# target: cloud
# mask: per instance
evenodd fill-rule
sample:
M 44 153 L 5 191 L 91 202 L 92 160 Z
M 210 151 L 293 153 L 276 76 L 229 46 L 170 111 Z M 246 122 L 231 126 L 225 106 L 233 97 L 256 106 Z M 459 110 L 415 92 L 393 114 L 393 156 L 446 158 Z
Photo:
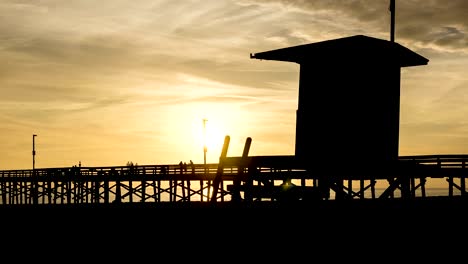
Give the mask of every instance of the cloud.
M 435 117 L 441 120 L 466 120 L 466 114 L 468 111 L 468 80 L 467 80 L 449 89 L 438 98 L 433 101 L 431 105 Z
M 413 0 L 409 1 L 397 1 L 396 9 L 396 41 L 408 41 L 419 44 L 423 47 L 432 47 L 447 50 L 462 50 L 468 53 L 468 5 L 468 1 L 464 0 L 454 0 L 450 1 L 440 0 Z M 368 31 L 378 30 L 381 34 L 389 32 L 389 1 L 361 0 L 317 0 L 313 1 L 295 0 L 248 0 L 243 3 L 271 4 L 280 5 L 286 8 L 298 10 L 315 14 L 321 11 L 333 12 L 338 16 L 352 18 L 360 22 L 360 26 L 368 29 Z
M 21 79 L 20 85 L 31 82 L 30 87 L 60 86 L 66 91 L 74 92 L 87 91 L 92 85 L 95 93 L 112 89 L 120 89 L 140 85 L 138 80 L 149 79 L 169 83 L 180 72 L 235 85 L 248 86 L 256 85 L 278 89 L 277 82 L 271 82 L 271 70 L 267 72 L 258 71 L 264 65 L 249 58 L 249 53 L 265 49 L 264 38 L 279 38 L 281 33 L 285 33 L 285 45 L 307 40 L 307 35 L 297 30 L 281 31 L 271 33 L 265 29 L 275 18 L 273 14 L 265 14 L 263 9 L 244 5 L 230 5 L 222 1 L 187 2 L 182 4 L 171 1 L 143 1 L 136 6 L 129 1 L 102 1 L 98 6 L 91 1 L 74 1 L 63 3 L 48 1 L 10 1 L 0 5 L 0 11 L 6 14 L 0 27 L 4 41 L 0 45 L 0 59 L 10 61 L 8 65 L 0 66 L 1 74 L 8 75 L 2 84 L 8 79 L 16 83 L 8 83 L 7 87 L 12 87 Z M 293 66 L 281 64 L 275 71 L 275 79 L 285 78 L 295 82 L 297 73 Z M 49 89 L 40 89 L 45 93 Z

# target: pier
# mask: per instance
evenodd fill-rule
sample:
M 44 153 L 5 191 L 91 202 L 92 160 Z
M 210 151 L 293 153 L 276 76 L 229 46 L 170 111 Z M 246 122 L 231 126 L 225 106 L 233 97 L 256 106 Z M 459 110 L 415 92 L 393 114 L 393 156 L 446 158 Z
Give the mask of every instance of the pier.
M 400 156 L 394 167 L 377 167 L 364 162 L 359 165 L 360 171 L 354 168 L 347 174 L 347 168 L 337 170 L 330 169 L 330 173 L 314 170 L 314 161 L 304 163 L 295 156 L 248 156 L 251 139 L 246 140 L 243 156 L 226 156 L 230 138 L 226 136 L 219 163 L 205 164 L 194 164 L 184 169 L 179 164 L 90 167 L 37 168 L 33 170 L 0 170 L 0 204 L 4 206 L 44 204 L 44 205 L 85 204 L 179 204 L 202 203 L 211 204 L 224 202 L 250 204 L 266 202 L 299 201 L 356 200 L 422 199 L 431 197 L 426 192 L 426 183 L 428 179 L 435 178 L 444 179 L 447 183 L 447 198 L 465 197 L 467 192 L 466 186 L 468 155 L 442 155 Z M 340 160 L 336 160 L 336 168 L 340 168 Z M 376 191 L 376 186 L 380 186 L 380 192 Z

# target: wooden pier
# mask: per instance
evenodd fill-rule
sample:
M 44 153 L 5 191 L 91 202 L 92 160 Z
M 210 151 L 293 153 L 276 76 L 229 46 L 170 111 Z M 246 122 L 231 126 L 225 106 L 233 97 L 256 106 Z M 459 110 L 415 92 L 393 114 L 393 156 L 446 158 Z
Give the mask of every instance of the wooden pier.
M 160 165 L 135 165 L 127 166 L 40 168 L 32 170 L 0 170 L 0 204 L 4 206 L 45 204 L 44 205 L 96 204 L 175 204 L 190 203 L 195 204 L 228 202 L 250 204 L 280 201 L 367 200 L 428 198 L 426 191 L 426 181 L 430 178 L 444 178 L 447 183 L 447 198 L 466 196 L 466 186 L 468 155 L 447 155 L 401 156 L 397 165 L 391 168 L 377 168 L 364 164 L 363 168 L 372 168 L 372 170 L 363 169 L 361 173 L 340 174 L 324 177 L 320 172 L 314 171 L 313 162 L 305 164 L 293 156 L 248 156 L 251 139 L 247 140 L 242 156 L 226 156 L 230 138 L 227 136 L 218 164 L 194 164 L 185 168 L 178 164 Z M 375 190 L 378 184 L 384 189 L 380 193 Z

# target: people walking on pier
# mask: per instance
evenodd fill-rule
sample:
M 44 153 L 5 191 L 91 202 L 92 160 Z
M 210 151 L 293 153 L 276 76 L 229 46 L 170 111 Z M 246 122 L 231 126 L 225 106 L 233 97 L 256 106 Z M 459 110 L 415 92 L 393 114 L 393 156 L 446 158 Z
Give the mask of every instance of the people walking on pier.
M 189 161 L 190 164 L 192 175 L 196 174 L 195 173 L 195 168 L 194 164 L 192 160 Z
M 186 173 L 187 171 L 187 163 L 185 162 L 180 161 L 179 163 L 180 173 L 181 174 Z
M 179 163 L 180 174 L 183 174 L 184 168 L 183 162 L 181 160 Z

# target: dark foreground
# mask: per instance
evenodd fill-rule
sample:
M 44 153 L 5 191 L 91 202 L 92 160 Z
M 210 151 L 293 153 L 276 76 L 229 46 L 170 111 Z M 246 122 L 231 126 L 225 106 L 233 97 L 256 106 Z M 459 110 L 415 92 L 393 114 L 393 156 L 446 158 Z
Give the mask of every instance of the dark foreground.
M 13 221 L 25 219 L 63 221 L 89 221 L 93 219 L 97 222 L 103 221 L 108 222 L 137 223 L 142 224 L 159 222 L 168 224 L 185 223 L 187 219 L 194 223 L 208 221 L 214 223 L 233 222 L 239 224 L 250 223 L 255 220 L 264 223 L 284 223 L 315 222 L 344 224 L 349 223 L 369 223 L 390 222 L 396 224 L 402 221 L 411 223 L 439 221 L 456 221 L 464 218 L 468 210 L 468 198 L 460 197 L 438 197 L 420 198 L 409 200 L 396 199 L 382 200 L 358 200 L 338 201 L 334 200 L 309 202 L 266 202 L 242 203 L 223 202 L 211 203 L 207 202 L 161 203 L 81 204 L 25 205 L 1 205 L 0 210 L 3 221 Z
M 414 253 L 414 247 L 425 248 L 425 252 L 438 252 L 448 256 L 447 251 L 441 251 L 440 246 L 449 246 L 451 252 L 454 245 L 463 245 L 467 232 L 468 199 L 464 198 L 435 197 L 415 200 L 365 200 L 280 203 L 262 202 L 247 204 L 194 202 L 188 203 L 161 203 L 50 205 L 0 206 L 0 223 L 6 244 L 14 250 L 27 247 L 41 252 L 68 252 L 70 256 L 91 256 L 114 257 L 118 260 L 125 256 L 132 258 L 136 256 L 153 257 L 170 255 L 177 259 L 184 257 L 191 259 L 195 256 L 212 256 L 223 251 L 222 258 L 236 258 L 239 263 L 245 262 L 246 252 L 256 257 L 260 264 L 267 258 L 273 261 L 282 256 L 289 263 L 296 263 L 303 258 L 323 254 L 328 258 L 339 257 L 343 250 L 351 250 L 347 258 L 362 256 L 372 253 L 378 253 L 378 258 L 397 257 L 398 261 Z M 184 254 L 188 249 L 193 254 Z M 294 257 L 298 261 L 289 261 Z

